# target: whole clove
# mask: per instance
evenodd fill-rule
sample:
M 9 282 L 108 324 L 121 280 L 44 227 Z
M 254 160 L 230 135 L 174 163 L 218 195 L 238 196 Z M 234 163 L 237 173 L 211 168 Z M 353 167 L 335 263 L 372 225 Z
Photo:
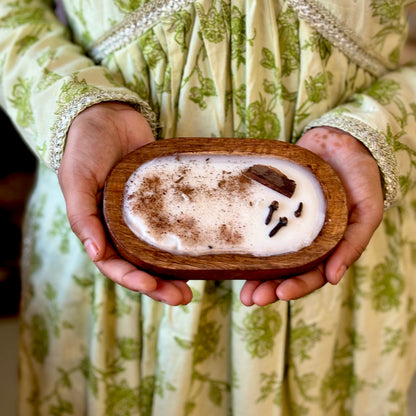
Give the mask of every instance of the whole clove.
M 281 228 L 287 225 L 288 221 L 289 220 L 285 217 L 280 217 L 279 219 L 279 223 L 270 231 L 269 236 L 269 237 L 273 237 Z
M 269 211 L 267 216 L 265 220 L 265 224 L 267 225 L 271 222 L 274 212 L 278 209 L 279 205 L 278 201 L 274 201 L 270 204 L 269 209 Z
M 303 209 L 303 204 L 304 203 L 300 202 L 298 207 L 294 213 L 295 218 L 296 217 L 300 217 Z

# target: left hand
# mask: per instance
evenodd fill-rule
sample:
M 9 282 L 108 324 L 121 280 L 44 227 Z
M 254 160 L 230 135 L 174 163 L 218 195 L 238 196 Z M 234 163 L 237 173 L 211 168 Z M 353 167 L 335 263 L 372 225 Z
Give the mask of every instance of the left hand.
M 154 141 L 152 131 L 145 118 L 128 104 L 116 102 L 103 102 L 92 106 L 81 112 L 73 121 L 69 130 L 65 150 L 58 173 L 59 182 L 65 199 L 69 223 L 73 231 L 83 244 L 89 256 L 99 270 L 112 281 L 130 290 L 138 292 L 170 305 L 188 304 L 192 298 L 192 291 L 185 281 L 163 279 L 149 274 L 120 257 L 107 237 L 101 211 L 100 202 L 105 181 L 110 171 L 121 158 L 130 152 Z
M 329 127 L 319 127 L 307 131 L 298 142 L 299 145 L 317 154 L 329 163 L 339 176 L 346 190 L 349 210 L 349 219 L 346 231 L 341 241 L 333 253 L 324 262 L 314 269 L 304 274 L 288 278 L 264 281 L 250 280 L 245 283 L 240 294 L 240 298 L 243 304 L 247 306 L 255 305 L 264 306 L 279 300 L 291 300 L 300 298 L 320 288 L 328 282 L 335 285 L 340 281 L 345 272 L 361 255 L 381 221 L 383 216 L 383 194 L 379 169 L 376 162 L 365 146 L 348 133 Z

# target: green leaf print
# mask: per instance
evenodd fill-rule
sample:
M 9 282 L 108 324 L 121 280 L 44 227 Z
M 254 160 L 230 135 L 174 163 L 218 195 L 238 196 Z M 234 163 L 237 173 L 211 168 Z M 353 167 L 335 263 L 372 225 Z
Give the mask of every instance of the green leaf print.
M 61 79 L 62 79 L 62 76 L 55 72 L 53 72 L 45 68 L 43 72 L 41 80 L 38 84 L 37 87 L 38 91 L 41 91 L 46 89 Z
M 309 78 L 305 80 L 305 88 L 307 96 L 307 99 L 303 101 L 301 105 L 297 108 L 295 116 L 295 124 L 301 125 L 303 121 L 308 119 L 311 113 L 311 109 L 315 104 L 319 103 L 327 98 L 327 91 L 332 82 L 333 76 L 329 71 L 325 73 L 321 72 L 313 76 L 309 76 Z
M 372 0 L 370 6 L 373 11 L 373 16 L 380 18 L 379 19 L 379 23 L 382 24 L 400 21 L 401 14 L 403 9 L 402 6 L 404 2 L 403 0 L 398 0 L 394 1 L 390 0 Z
M 38 314 L 32 316 L 31 324 L 33 336 L 31 342 L 31 352 L 34 359 L 40 363 L 44 362 L 48 354 L 49 350 L 49 334 L 45 318 Z
M 160 61 L 165 61 L 165 54 L 159 41 L 153 29 L 148 31 L 144 35 L 140 36 L 139 41 L 143 53 L 147 63 L 150 69 L 155 69 Z
M 322 61 L 325 62 L 328 60 L 331 55 L 332 49 L 332 45 L 327 39 L 317 32 L 314 32 L 309 40 L 303 47 L 305 49 L 309 49 L 313 51 L 318 51 L 319 54 Z
M 72 403 L 61 398 L 59 398 L 58 405 L 54 405 L 50 406 L 49 410 L 49 414 L 52 416 L 61 416 L 67 414 L 74 414 L 74 411 Z
M 135 74 L 133 74 L 133 79 L 130 81 L 126 82 L 126 86 L 131 90 L 137 93 L 141 99 L 146 100 L 149 98 L 147 85 L 146 84 L 142 78 L 140 78 Z
M 132 360 L 139 359 L 140 355 L 140 345 L 138 341 L 133 338 L 129 337 L 122 337 L 117 340 L 117 344 L 120 351 L 121 357 L 126 360 Z
M 394 80 L 386 79 L 381 79 L 374 82 L 366 92 L 369 96 L 373 98 L 381 104 L 384 105 L 388 105 L 393 99 L 395 95 L 400 89 L 400 84 Z
M 136 389 L 130 388 L 125 380 L 115 385 L 109 386 L 107 390 L 106 403 L 106 409 L 105 416 L 128 416 L 137 412 L 138 408 L 138 404 L 140 401 L 140 394 L 139 389 L 135 388 Z
M 96 87 L 87 84 L 86 80 L 77 78 L 78 74 L 74 73 L 71 78 L 71 79 L 63 84 L 60 94 L 58 98 L 58 109 L 56 112 L 58 115 L 60 111 L 62 111 L 65 106 L 76 100 L 76 98 L 93 93 L 97 93 L 100 92 L 100 89 Z
M 327 91 L 326 78 L 324 73 L 319 73 L 314 77 L 310 76 L 308 80 L 306 80 L 305 85 L 306 90 L 309 100 L 313 103 L 318 103 L 327 98 Z
M 175 13 L 165 19 L 163 22 L 170 26 L 167 32 L 175 32 L 174 39 L 177 44 L 181 46 L 181 51 L 185 51 L 187 48 L 186 39 L 192 24 L 192 17 L 190 13 L 186 10 L 182 10 Z
M 332 50 L 332 44 L 324 37 L 319 35 L 318 41 L 317 41 L 319 53 L 322 60 L 325 61 L 331 56 Z
M 243 328 L 239 329 L 243 335 L 243 339 L 246 343 L 246 348 L 253 358 L 263 358 L 273 351 L 274 343 L 274 339 L 280 330 L 282 324 L 282 320 L 280 314 L 272 308 L 267 307 L 263 307 L 254 310 L 254 311 L 246 315 L 243 321 Z
M 19 41 L 17 44 L 17 52 L 18 54 L 22 54 L 23 53 L 39 40 L 39 37 L 35 35 L 28 35 L 19 40 L 21 41 Z
M 184 340 L 176 336 L 175 335 L 174 339 L 177 344 L 182 348 L 185 349 L 189 349 L 193 348 L 193 342 L 188 340 Z
M 354 359 L 353 361 L 354 352 L 366 350 L 366 346 L 361 335 L 354 331 L 348 331 L 346 334 L 347 341 L 342 345 L 336 344 L 335 348 L 333 365 L 328 370 L 323 379 L 321 386 L 321 404 L 324 410 L 328 411 L 335 408 L 342 406 L 336 414 L 345 415 L 350 414 L 345 406 L 349 406 L 350 398 L 365 388 L 372 388 L 376 387 L 373 383 L 359 377 L 355 372 Z
M 416 118 L 416 103 L 411 103 L 410 105 L 410 109 L 411 107 L 413 117 Z
M 222 42 L 225 37 L 226 32 L 227 24 L 226 20 L 221 12 L 216 9 L 216 2 L 213 0 L 211 8 L 206 12 L 201 4 L 197 2 L 195 6 L 198 12 L 198 16 L 200 20 L 201 28 L 201 32 L 202 36 L 206 41 L 214 43 L 218 43 Z
M 204 361 L 211 355 L 215 352 L 219 342 L 220 335 L 219 335 L 221 327 L 216 322 L 212 321 L 208 321 L 200 325 L 196 336 L 193 344 L 194 348 L 194 363 L 198 363 Z
M 91 288 L 94 284 L 95 280 L 93 275 L 91 274 L 84 277 L 85 276 L 72 275 L 72 277 L 77 285 L 81 287 L 82 289 Z
M 286 10 L 288 11 L 282 13 L 279 17 L 277 26 L 279 31 L 279 44 L 281 64 L 281 70 L 282 76 L 288 76 L 295 70 L 299 69 L 299 60 L 300 52 L 298 32 L 299 28 L 298 18 L 296 13 L 291 9 Z
M 259 100 L 252 103 L 248 106 L 245 118 L 247 125 L 247 131 L 248 137 L 256 138 L 273 139 L 278 138 L 281 130 L 281 124 L 276 114 L 268 108 L 266 100 L 261 97 Z
M 216 383 L 215 382 L 211 382 L 209 386 L 209 397 L 212 402 L 218 406 L 220 406 L 222 402 L 223 398 L 223 395 L 221 387 Z
M 400 304 L 400 297 L 404 290 L 404 279 L 397 269 L 397 264 L 390 259 L 388 257 L 385 263 L 377 264 L 372 273 L 371 295 L 373 307 L 378 311 L 386 312 L 394 308 L 398 308 Z
M 323 381 L 321 389 L 322 406 L 325 411 L 332 409 L 337 405 L 345 406 L 351 394 L 355 391 L 362 389 L 365 385 L 364 381 L 359 380 L 354 372 L 354 366 L 352 362 L 350 363 L 336 363 L 326 375 Z M 339 411 L 339 414 L 348 414 L 345 408 L 344 411 Z
M 200 87 L 193 86 L 190 90 L 191 94 L 190 94 L 189 98 L 194 102 L 202 109 L 207 108 L 207 104 L 204 98 L 211 96 L 216 96 L 216 92 L 215 85 L 212 79 L 208 78 L 204 78 L 200 77 Z
M 241 12 L 236 6 L 233 6 L 231 10 L 231 46 L 232 44 L 231 53 L 231 59 L 236 61 L 238 69 L 241 64 L 244 65 L 246 61 L 246 48 L 247 44 L 252 46 L 254 41 L 255 35 L 250 39 L 247 38 L 246 31 L 246 15 Z
M 129 302 L 124 298 L 120 296 L 120 297 L 117 298 L 115 302 L 114 311 L 117 317 L 120 317 L 128 315 L 131 313 L 131 307 L 130 302 Z
M 50 282 L 47 282 L 46 284 L 46 288 L 44 292 L 46 298 L 51 301 L 56 299 L 57 293 L 55 289 Z
M 275 58 L 273 52 L 267 48 L 263 48 L 262 51 L 262 55 L 263 57 L 260 63 L 264 68 L 274 70 L 272 69 L 276 69 L 276 67 Z
M 276 95 L 279 91 L 279 86 L 276 82 L 270 81 L 269 81 L 265 79 L 263 82 L 264 91 L 268 94 L 272 95 Z
M 58 368 L 58 371 L 61 376 L 61 378 L 60 380 L 64 387 L 65 386 L 67 388 L 71 388 L 72 386 L 72 385 L 69 372 L 62 369 L 63 368 Z
M 401 416 L 407 414 L 407 398 L 403 393 L 403 392 L 395 390 L 392 390 L 388 398 L 389 402 L 396 406 L 396 410 L 393 410 L 388 413 L 388 416 Z
M 0 19 L 0 28 L 15 28 L 24 25 L 29 24 L 43 26 L 46 30 L 49 26 L 46 26 L 47 20 L 45 16 L 45 8 L 38 8 L 31 6 L 26 7 L 19 5 L 15 9 L 12 4 L 12 9 L 10 12 Z
M 378 18 L 380 25 L 382 25 L 382 29 L 377 32 L 374 36 L 377 45 L 383 46 L 391 37 L 391 35 L 400 36 L 404 42 L 406 35 L 406 19 L 401 12 L 406 8 L 406 3 L 411 4 L 405 0 L 398 0 L 394 1 L 386 0 L 372 0 L 370 6 L 373 12 L 373 16 Z M 395 47 L 390 53 L 388 57 L 389 61 L 395 64 L 399 62 L 401 47 Z
M 237 89 L 233 90 L 232 97 L 236 110 L 236 112 L 240 118 L 243 124 L 245 123 L 246 109 L 245 110 L 246 92 L 246 86 L 247 85 L 243 84 Z
M 53 218 L 50 229 L 48 234 L 59 239 L 59 244 L 58 246 L 61 253 L 66 254 L 69 252 L 70 237 L 71 231 L 67 218 L 66 213 L 58 206 L 55 211 L 52 218 Z
M 39 66 L 45 66 L 56 57 L 57 52 L 54 50 L 47 50 L 41 54 L 37 59 L 36 61 Z
M 185 405 L 184 414 L 184 416 L 187 416 L 192 414 L 195 407 L 196 407 L 196 403 L 192 401 L 187 401 Z
M 12 93 L 12 97 L 9 98 L 13 108 L 17 109 L 17 115 L 16 120 L 19 125 L 24 128 L 28 127 L 33 124 L 34 121 L 33 112 L 30 100 L 31 100 L 31 87 L 32 81 L 28 79 L 23 79 L 19 78 L 18 83 L 13 86 Z
M 291 347 L 290 349 L 291 353 L 294 357 L 298 357 L 302 361 L 308 359 L 310 359 L 309 352 L 322 338 L 324 331 L 315 324 L 306 324 L 302 319 L 293 329 L 291 335 Z
M 397 63 L 400 61 L 401 53 L 402 55 L 402 50 L 401 46 L 400 46 L 396 48 L 389 54 L 388 58 L 390 62 Z
M 274 396 L 273 403 L 279 407 L 281 403 L 282 385 L 281 381 L 279 381 L 278 376 L 276 372 L 272 372 L 271 374 L 262 373 L 261 375 L 260 391 L 261 395 L 257 398 L 256 402 L 260 402 L 266 400 L 270 395 Z
M 94 397 L 97 397 L 98 393 L 98 381 L 99 383 L 98 377 L 94 368 L 89 358 L 85 357 L 81 362 L 80 366 L 80 370 L 85 379 L 88 381 L 88 385 Z
M 381 354 L 388 354 L 392 352 L 397 351 L 399 356 L 403 356 L 406 350 L 407 346 L 406 342 L 404 341 L 406 338 L 402 328 L 396 328 L 387 327 L 384 329 L 385 333 L 384 348 Z
M 147 2 L 149 0 L 114 0 L 115 5 L 123 12 L 128 13 L 126 12 L 131 12 L 135 10 Z
M 156 383 L 156 379 L 154 375 L 150 375 L 142 379 L 140 386 L 140 403 L 139 401 L 140 415 L 143 416 L 151 416 L 152 414 L 153 395 Z
M 90 44 L 93 40 L 92 36 L 89 30 L 87 20 L 85 17 L 84 12 L 83 6 L 82 3 L 78 9 L 77 8 L 76 10 L 74 6 L 74 14 L 78 17 L 80 26 L 82 26 L 83 30 L 79 30 L 78 37 L 81 43 L 85 45 L 86 45 Z

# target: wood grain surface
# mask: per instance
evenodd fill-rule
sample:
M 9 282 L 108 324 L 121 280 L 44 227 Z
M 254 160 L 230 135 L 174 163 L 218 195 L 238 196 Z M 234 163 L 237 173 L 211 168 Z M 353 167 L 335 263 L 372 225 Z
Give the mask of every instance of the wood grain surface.
M 324 260 L 335 248 L 344 234 L 348 219 L 348 211 L 345 191 L 338 177 L 329 164 L 313 153 L 296 145 L 272 140 L 258 139 L 212 138 L 175 138 L 158 141 L 143 147 L 131 153 L 121 160 L 110 173 L 104 189 L 103 204 L 104 219 L 115 247 L 121 256 L 151 274 L 167 278 L 192 279 L 267 279 L 286 277 L 308 271 Z M 183 154 L 230 155 L 276 156 L 281 159 L 292 161 L 309 169 L 321 185 L 327 205 L 325 223 L 316 239 L 308 246 L 296 252 L 266 257 L 258 257 L 240 254 L 213 254 L 194 256 L 173 254 L 151 246 L 134 235 L 123 220 L 123 197 L 125 185 L 130 176 L 141 164 L 158 157 Z

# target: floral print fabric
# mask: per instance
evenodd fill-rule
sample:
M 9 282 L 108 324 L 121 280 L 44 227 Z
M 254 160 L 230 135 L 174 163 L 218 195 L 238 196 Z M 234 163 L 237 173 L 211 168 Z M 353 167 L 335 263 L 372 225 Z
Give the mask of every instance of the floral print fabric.
M 15 122 L 21 134 L 41 160 L 37 183 L 28 207 L 23 258 L 24 274 L 21 325 L 21 374 L 20 411 L 22 415 L 220 415 L 405 415 L 407 388 L 415 368 L 415 305 L 416 202 L 415 181 L 416 87 L 414 66 L 395 70 L 405 37 L 405 5 L 401 0 L 335 1 L 167 1 L 102 1 L 100 9 L 82 0 L 64 1 L 72 34 L 80 47 L 75 47 L 47 1 L 0 1 L 1 73 L 1 103 Z M 64 149 L 66 131 L 72 119 L 85 107 L 106 100 L 127 101 L 146 113 L 161 139 L 177 136 L 250 137 L 296 142 L 304 130 L 317 124 L 341 127 L 365 143 L 379 163 L 385 186 L 386 207 L 392 205 L 366 251 L 338 286 L 328 286 L 300 300 L 247 309 L 238 299 L 242 281 L 191 281 L 194 299 L 189 306 L 169 307 L 115 285 L 97 271 L 70 230 L 55 173 Z M 126 42 L 122 35 L 127 22 L 135 28 Z M 143 27 L 133 23 L 145 18 L 151 23 Z

